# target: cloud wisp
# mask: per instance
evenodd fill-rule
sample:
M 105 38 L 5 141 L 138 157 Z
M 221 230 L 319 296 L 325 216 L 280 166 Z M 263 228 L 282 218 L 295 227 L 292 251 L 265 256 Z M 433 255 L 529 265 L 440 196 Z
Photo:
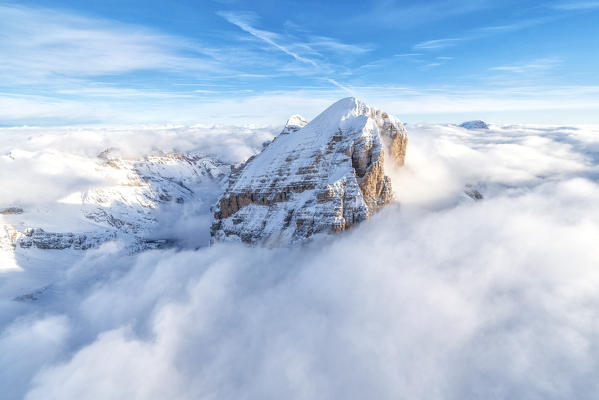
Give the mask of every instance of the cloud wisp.
M 595 1 L 567 1 L 565 2 L 561 2 L 550 5 L 550 7 L 558 10 L 573 11 L 592 10 L 599 8 L 599 2 Z
M 491 25 L 478 28 L 472 30 L 462 36 L 425 41 L 417 43 L 413 46 L 413 50 L 438 50 L 459 45 L 460 44 L 496 35 L 519 31 L 539 25 L 552 22 L 564 17 L 565 16 L 550 16 L 535 18 L 530 18 L 517 21 L 508 24 L 496 25 Z
M 457 45 L 460 41 L 468 40 L 465 38 L 445 38 L 443 39 L 431 40 L 418 43 L 413 46 L 413 49 L 417 50 L 421 50 L 425 49 L 429 50 L 438 49 L 442 49 L 450 47 Z
M 303 56 L 292 50 L 291 47 L 298 47 L 308 49 L 311 53 L 319 54 L 314 48 L 323 47 L 337 51 L 362 54 L 370 49 L 339 42 L 331 38 L 325 37 L 312 37 L 311 42 L 305 43 L 296 43 L 290 46 L 284 45 L 279 42 L 280 36 L 275 33 L 255 28 L 250 24 L 258 18 L 254 13 L 244 13 L 224 11 L 217 12 L 217 14 L 251 35 L 265 42 L 303 64 L 309 65 L 311 71 L 325 81 L 330 83 L 350 94 L 355 95 L 354 91 L 331 77 L 334 76 L 334 69 L 330 64 L 323 62 L 318 62 L 311 58 Z
M 269 32 L 252 27 L 249 23 L 247 14 L 241 14 L 233 12 L 220 11 L 217 14 L 224 18 L 229 22 L 237 26 L 241 29 L 255 37 L 265 42 L 288 55 L 298 61 L 319 69 L 319 65 L 313 60 L 299 55 L 285 46 L 280 44 L 275 41 L 276 36 L 271 32 Z
M 547 58 L 545 59 L 541 59 L 535 60 L 531 62 L 519 64 L 497 66 L 495 67 L 491 67 L 490 70 L 495 71 L 507 72 L 511 73 L 522 74 L 537 73 L 547 71 L 555 68 L 560 64 L 561 60 L 556 58 Z
M 377 21 L 377 24 L 396 29 L 409 29 L 434 23 L 440 20 L 449 19 L 453 17 L 465 15 L 497 7 L 497 3 L 489 0 L 469 0 L 465 1 L 451 0 L 436 0 L 424 2 L 414 2 L 408 3 L 383 0 L 371 2 L 371 9 L 366 11 L 366 15 L 360 14 L 359 20 L 351 21 L 355 23 L 363 23 L 364 19 Z

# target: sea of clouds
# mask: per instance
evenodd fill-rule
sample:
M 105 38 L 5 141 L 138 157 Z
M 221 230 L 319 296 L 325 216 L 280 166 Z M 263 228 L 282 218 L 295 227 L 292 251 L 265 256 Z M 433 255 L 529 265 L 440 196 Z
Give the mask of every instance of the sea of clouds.
M 469 131 L 450 125 L 408 125 L 409 141 L 405 168 L 391 172 L 397 202 L 346 234 L 324 237 L 302 248 L 270 249 L 225 243 L 199 249 L 150 251 L 135 255 L 125 254 L 120 243 L 110 243 L 76 257 L 63 257 L 52 250 L 37 256 L 48 265 L 0 273 L 0 386 L 3 398 L 52 399 L 98 398 L 187 399 L 375 398 L 380 399 L 594 399 L 599 389 L 599 127 L 494 126 L 488 131 Z M 86 134 L 57 129 L 47 135 L 15 129 L 2 131 L 4 155 L 16 148 L 36 153 L 57 150 L 92 155 L 116 142 L 122 151 L 143 154 L 156 149 L 185 151 L 205 148 L 234 160 L 246 158 L 271 131 L 221 128 L 215 130 L 147 128 L 136 133 L 93 131 Z M 63 171 L 47 181 L 42 171 L 24 165 L 0 168 L 2 202 L 33 202 L 57 198 L 87 181 L 75 172 Z M 28 274 L 51 277 L 50 287 L 35 301 L 13 301 Z M 198 218 L 197 234 L 186 224 L 188 234 L 205 235 L 210 219 Z M 485 197 L 477 202 L 462 193 L 468 183 Z

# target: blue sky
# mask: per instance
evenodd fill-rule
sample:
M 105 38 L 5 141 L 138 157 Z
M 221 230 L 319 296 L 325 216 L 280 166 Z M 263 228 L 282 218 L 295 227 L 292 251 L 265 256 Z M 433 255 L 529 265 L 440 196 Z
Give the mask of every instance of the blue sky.
M 480 0 L 390 1 L 296 1 L 216 1 L 28 1 L 0 3 L 0 125 L 143 124 L 192 124 L 281 125 L 289 114 L 300 112 L 310 119 L 335 99 L 354 95 L 409 122 L 455 122 L 475 118 L 508 123 L 599 123 L 599 0 L 502 1 Z

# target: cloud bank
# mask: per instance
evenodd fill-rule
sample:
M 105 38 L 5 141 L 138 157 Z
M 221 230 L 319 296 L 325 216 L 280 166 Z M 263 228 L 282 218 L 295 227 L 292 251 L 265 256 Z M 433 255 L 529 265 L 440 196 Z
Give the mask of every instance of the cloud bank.
M 593 398 L 598 391 L 599 345 L 599 252 L 595 249 L 599 239 L 599 144 L 596 127 L 493 126 L 489 132 L 468 131 L 452 126 L 408 126 L 410 140 L 405 167 L 392 175 L 398 202 L 347 234 L 325 238 L 302 249 L 265 249 L 225 244 L 193 251 L 155 251 L 134 255 L 123 255 L 116 244 L 108 244 L 64 265 L 59 279 L 35 302 L 17 302 L 3 296 L 0 305 L 0 387 L 8 388 L 7 397 L 34 399 L 71 398 L 399 398 L 444 399 L 485 398 Z M 476 202 L 461 193 L 466 182 L 476 186 L 486 198 Z M 3 292 L 15 289 L 15 273 L 0 275 Z

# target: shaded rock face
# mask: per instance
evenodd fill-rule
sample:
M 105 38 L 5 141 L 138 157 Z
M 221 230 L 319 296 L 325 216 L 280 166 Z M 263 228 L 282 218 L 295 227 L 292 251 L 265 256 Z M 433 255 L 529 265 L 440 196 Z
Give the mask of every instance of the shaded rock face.
M 40 228 L 29 228 L 18 239 L 18 243 L 20 247 L 25 248 L 35 247 L 41 249 L 63 250 L 69 248 L 80 250 L 85 250 L 97 247 L 102 243 L 110 239 L 114 239 L 117 235 L 113 232 L 93 233 L 88 234 L 62 233 L 47 232 Z
M 470 184 L 466 184 L 464 188 L 464 194 L 468 196 L 471 199 L 477 201 L 482 200 L 485 198 L 482 194 L 474 185 Z
M 10 215 L 21 214 L 23 213 L 23 209 L 18 207 L 7 207 L 9 208 L 0 209 L 0 215 Z
M 242 166 L 232 171 L 228 187 L 214 209 L 214 217 L 211 229 L 212 241 L 239 241 L 270 246 L 282 246 L 307 240 L 316 233 L 341 232 L 366 219 L 379 209 L 392 201 L 391 182 L 384 170 L 385 156 L 401 167 L 404 162 L 408 135 L 400 121 L 384 112 L 368 106 L 354 98 L 346 98 L 335 103 L 309 123 L 299 129 L 288 129 L 289 121 L 282 133 L 259 154 L 251 158 Z
M 30 248 L 36 248 L 46 250 L 62 250 L 66 249 L 81 250 L 86 250 L 99 247 L 104 243 L 118 238 L 118 232 L 109 230 L 103 231 L 81 233 L 61 232 L 47 232 L 40 228 L 29 228 L 22 232 L 17 232 L 12 238 L 12 247 L 18 246 L 25 249 Z M 165 239 L 147 239 L 135 237 L 129 244 L 130 250 L 137 251 L 152 249 L 168 248 L 173 245 L 172 241 Z

